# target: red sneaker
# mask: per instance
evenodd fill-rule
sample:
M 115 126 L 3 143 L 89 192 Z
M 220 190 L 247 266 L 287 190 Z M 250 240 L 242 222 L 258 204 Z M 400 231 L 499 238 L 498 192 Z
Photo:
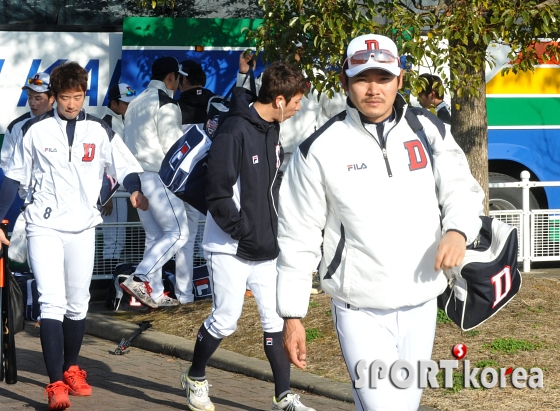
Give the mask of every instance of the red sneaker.
M 57 381 L 50 384 L 46 387 L 45 392 L 48 396 L 48 410 L 64 410 L 70 407 L 71 405 L 68 394 L 69 388 L 63 381 Z
M 69 395 L 80 396 L 90 396 L 92 392 L 92 388 L 86 381 L 87 375 L 86 371 L 82 370 L 76 365 L 71 367 L 63 374 L 64 382 L 69 386 Z

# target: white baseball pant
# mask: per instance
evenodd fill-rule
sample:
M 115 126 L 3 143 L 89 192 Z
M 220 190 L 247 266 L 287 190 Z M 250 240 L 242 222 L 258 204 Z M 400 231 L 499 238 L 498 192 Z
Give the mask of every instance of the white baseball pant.
M 151 298 L 156 299 L 162 295 L 164 291 L 162 279 L 162 266 L 175 255 L 188 239 L 188 223 L 184 203 L 163 185 L 159 178 L 157 173 L 145 171 L 140 175 L 143 194 L 149 199 L 149 208 L 146 212 L 138 209 L 138 214 L 146 234 L 144 255 L 134 274 L 144 280 L 149 281 L 152 291 Z M 176 275 L 176 279 L 180 276 Z
M 184 246 L 178 251 L 175 257 L 176 266 L 175 281 L 175 293 L 179 302 L 183 304 L 194 301 L 193 282 L 193 267 L 194 249 L 195 241 L 198 230 L 199 219 L 201 214 L 197 209 L 185 202 L 184 205 L 188 221 L 188 239 Z
M 358 411 L 417 411 L 419 407 L 422 391 L 418 386 L 418 360 L 430 360 L 435 334 L 437 306 L 436 298 L 421 305 L 391 310 L 369 309 L 358 309 L 333 299 L 331 303 L 332 313 L 343 356 L 352 379 L 354 400 Z M 390 378 L 379 379 L 377 388 L 370 388 L 369 368 L 364 372 L 368 375 L 366 385 L 358 389 L 354 388 L 354 383 L 358 378 L 356 366 L 360 360 L 365 360 L 368 367 L 376 360 L 381 360 L 389 367 L 398 360 L 405 360 L 415 367 L 416 380 L 411 387 L 404 389 L 398 388 L 391 383 Z
M 27 224 L 29 260 L 38 288 L 41 317 L 61 321 L 66 317 L 72 320 L 80 320 L 86 317 L 90 296 L 89 289 L 93 271 L 95 247 L 95 228 L 93 227 L 77 233 L 59 231 L 31 224 Z
M 120 259 L 121 253 L 124 248 L 126 237 L 126 226 L 111 226 L 102 228 L 103 234 L 103 259 Z M 127 222 L 128 214 L 127 198 L 118 198 L 112 197 L 113 209 L 111 214 L 102 216 L 104 223 L 114 223 Z
M 230 335 L 237 329 L 237 321 L 241 315 L 246 289 L 251 290 L 257 303 L 263 330 L 270 333 L 282 331 L 284 322 L 278 315 L 276 311 L 276 259 L 265 261 L 248 261 L 231 254 L 205 252 L 205 256 L 212 286 L 213 300 L 213 306 L 211 314 L 205 321 L 205 327 L 212 336 L 221 339 Z

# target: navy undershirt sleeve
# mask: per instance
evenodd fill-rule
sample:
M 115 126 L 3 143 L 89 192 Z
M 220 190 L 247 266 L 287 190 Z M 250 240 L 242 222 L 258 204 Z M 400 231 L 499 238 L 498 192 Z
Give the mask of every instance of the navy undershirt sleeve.
M 3 181 L 2 185 L 0 189 L 0 221 L 5 217 L 14 200 L 16 197 L 20 183 L 18 181 L 5 177 Z
M 141 193 L 141 182 L 138 173 L 129 173 L 125 178 L 123 182 L 123 184 L 126 190 L 131 194 L 135 192 L 136 191 L 140 191 Z
M 465 239 L 466 242 L 467 238 L 466 234 L 461 231 L 457 229 L 450 229 L 446 231 L 453 231 L 458 233 L 462 235 Z

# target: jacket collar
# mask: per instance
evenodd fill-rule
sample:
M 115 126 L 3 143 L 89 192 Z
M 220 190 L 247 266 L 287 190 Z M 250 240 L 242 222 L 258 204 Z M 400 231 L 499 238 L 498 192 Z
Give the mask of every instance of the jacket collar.
M 61 121 L 69 121 L 66 119 L 61 118 L 56 108 L 53 109 L 55 120 L 60 124 L 63 122 Z M 85 120 L 86 116 L 86 113 L 84 109 L 82 109 L 79 113 L 77 117 L 76 116 L 76 121 L 81 121 Z
M 158 89 L 163 91 L 171 98 L 173 98 L 175 92 L 172 90 L 167 89 L 166 85 L 162 81 L 156 80 L 151 80 L 148 85 L 148 89 L 153 88 Z
M 254 95 L 250 91 L 240 87 L 236 87 L 233 91 L 229 115 L 235 115 L 244 118 L 256 127 L 259 131 L 264 132 L 273 124 L 278 130 L 280 125 L 276 122 L 270 123 L 262 119 L 255 110 L 252 109 L 251 105 L 256 99 Z
M 112 117 L 113 117 L 120 120 L 120 121 L 124 121 L 122 115 L 116 113 L 108 107 L 106 107 L 106 113 Z

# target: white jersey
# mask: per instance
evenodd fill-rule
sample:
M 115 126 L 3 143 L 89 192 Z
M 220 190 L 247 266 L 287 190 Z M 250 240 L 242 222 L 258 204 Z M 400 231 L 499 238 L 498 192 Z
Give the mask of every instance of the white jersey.
M 480 230 L 482 209 L 483 191 L 471 174 L 464 154 L 451 136 L 450 129 L 434 117 L 419 116 L 433 151 L 433 170 L 422 143 L 403 117 L 408 107 L 400 96 L 395 104 L 397 114 L 392 128 L 385 131 L 386 145 L 383 149 L 378 137 L 363 126 L 357 109 L 348 106 L 346 112 L 333 119 L 331 123 L 300 145 L 288 167 L 281 186 L 279 207 L 278 312 L 283 317 L 303 317 L 307 311 L 312 272 L 321 260 L 319 273 L 323 290 L 334 299 L 359 308 L 394 309 L 421 304 L 438 296 L 446 287 L 446 278 L 442 271 L 434 271 L 435 258 L 442 231 L 456 230 L 466 234 L 468 244 L 472 242 Z M 439 204 L 442 208 L 444 219 L 440 222 Z
M 20 133 L 23 126 L 26 122 L 35 117 L 31 111 L 19 117 L 10 123 L 6 130 L 3 141 L 2 145 L 0 161 L 0 167 L 5 173 L 7 169 L 8 164 L 13 155 L 15 148 L 20 137 Z
M 106 111 L 105 115 L 102 119 L 107 123 L 114 133 L 120 136 L 120 138 L 124 140 L 124 120 L 123 116 L 114 112 L 108 107 L 106 107 Z
M 106 122 L 116 135 L 118 135 L 124 142 L 124 120 L 123 116 L 114 112 L 108 107 L 106 107 L 106 113 L 102 120 Z M 119 185 L 118 191 L 125 192 L 126 190 L 123 185 Z M 123 203 L 122 202 L 126 203 L 124 198 L 121 198 L 116 201 Z M 126 219 L 126 213 L 121 213 L 124 217 Z M 105 223 L 110 221 L 104 218 Z
M 26 207 L 24 215 L 28 224 L 69 232 L 79 232 L 101 223 L 102 219 L 96 205 L 105 171 L 122 184 L 125 177 L 132 172 L 142 173 L 141 168 L 119 137 L 115 135 L 106 123 L 82 110 L 76 120 L 73 144 L 69 146 L 66 130 L 67 121 L 60 118 L 56 110 L 52 110 L 26 124 L 22 129 L 22 140 L 17 146 L 5 176 L 29 186 L 27 202 L 31 203 Z
M 124 141 L 145 171 L 159 172 L 160 167 L 165 155 L 169 149 L 183 134 L 181 127 L 182 119 L 181 112 L 177 102 L 172 99 L 173 91 L 167 89 L 163 82 L 156 80 L 151 80 L 147 88 L 129 104 L 125 118 L 125 132 Z

